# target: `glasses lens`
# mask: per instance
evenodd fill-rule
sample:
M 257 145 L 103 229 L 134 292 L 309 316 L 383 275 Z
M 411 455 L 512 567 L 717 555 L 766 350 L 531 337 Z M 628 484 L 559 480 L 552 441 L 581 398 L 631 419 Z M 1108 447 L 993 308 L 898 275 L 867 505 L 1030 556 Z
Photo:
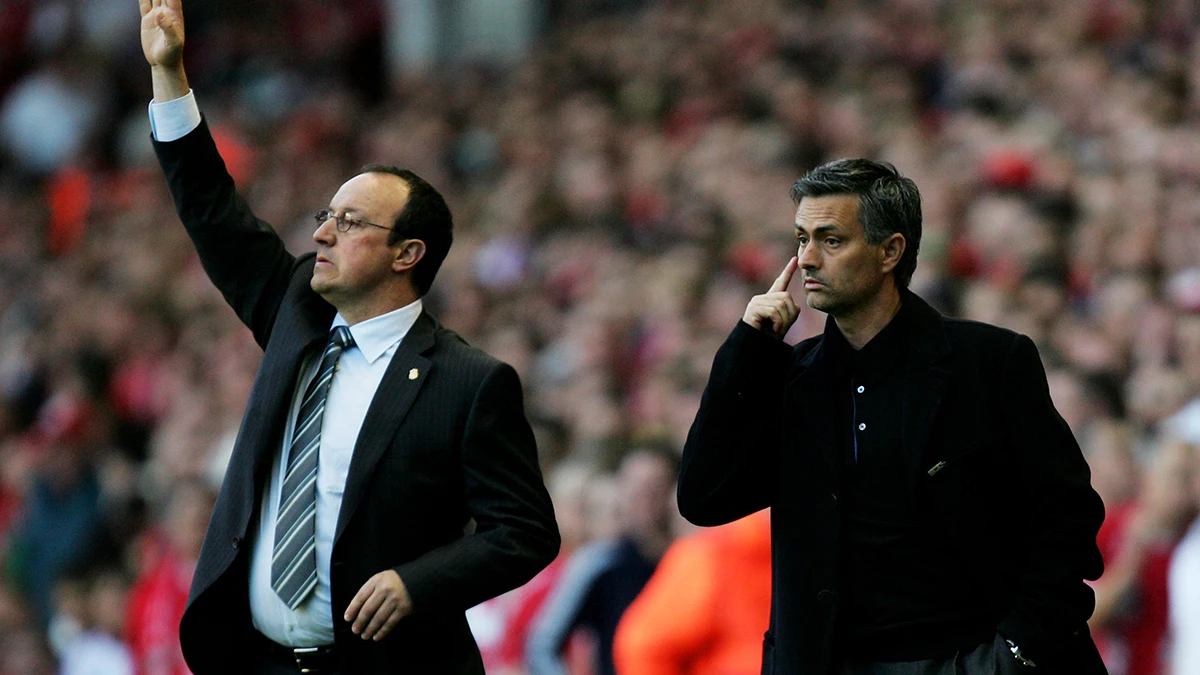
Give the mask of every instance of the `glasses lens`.
M 323 224 L 327 221 L 332 217 L 332 213 L 328 210 L 319 210 L 314 216 L 314 218 L 319 225 Z

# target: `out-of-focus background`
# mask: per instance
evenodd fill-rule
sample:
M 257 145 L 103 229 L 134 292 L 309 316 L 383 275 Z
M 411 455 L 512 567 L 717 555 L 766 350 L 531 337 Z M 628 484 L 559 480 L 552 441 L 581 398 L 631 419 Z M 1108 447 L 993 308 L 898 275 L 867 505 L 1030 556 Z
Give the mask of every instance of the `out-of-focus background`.
M 468 613 L 491 673 L 689 673 L 756 673 L 769 593 L 768 545 L 762 517 L 708 532 L 689 528 L 673 508 L 674 465 L 704 386 L 711 358 L 753 294 L 763 292 L 793 252 L 791 182 L 822 161 L 851 155 L 886 159 L 917 181 L 924 199 L 924 233 L 914 289 L 946 313 L 994 323 L 1031 335 L 1039 346 L 1056 404 L 1082 444 L 1109 514 L 1100 538 L 1107 565 L 1092 626 L 1114 675 L 1197 675 L 1200 663 L 1200 267 L 1200 4 L 1193 0 L 207 0 L 186 6 L 190 81 L 240 189 L 297 253 L 311 249 L 312 215 L 357 168 L 373 160 L 411 167 L 445 193 L 456 217 L 456 242 L 426 304 L 448 327 L 518 368 L 565 541 L 561 559 L 529 585 Z M 261 353 L 207 281 L 179 224 L 151 151 L 146 107 L 151 96 L 135 0 L 2 0 L 0 15 L 0 674 L 184 673 L 175 632 L 193 563 Z M 805 309 L 788 341 L 820 332 L 825 317 Z

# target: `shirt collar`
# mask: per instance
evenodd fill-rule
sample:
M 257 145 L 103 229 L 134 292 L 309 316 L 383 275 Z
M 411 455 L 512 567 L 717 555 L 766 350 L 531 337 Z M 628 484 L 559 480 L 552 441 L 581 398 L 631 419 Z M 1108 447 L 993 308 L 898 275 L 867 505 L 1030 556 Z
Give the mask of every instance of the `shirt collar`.
M 380 357 L 404 338 L 415 323 L 423 309 L 423 301 L 419 298 L 413 302 L 403 307 L 358 323 L 348 327 L 357 347 L 369 363 L 373 363 Z M 349 325 L 340 312 L 335 317 L 330 329 Z
M 833 316 L 827 317 L 823 343 L 830 359 L 838 366 L 853 369 L 856 378 L 867 382 L 877 381 L 887 374 L 902 358 L 908 344 L 909 326 L 913 312 L 911 301 L 902 295 L 902 304 L 896 315 L 881 331 L 859 350 L 854 350 L 837 326 Z
M 853 363 L 856 379 L 869 383 L 879 381 L 891 371 L 903 357 L 907 346 L 909 331 L 905 329 L 909 323 L 908 319 L 913 312 L 905 310 L 911 303 L 904 303 L 893 319 L 873 338 L 854 355 Z

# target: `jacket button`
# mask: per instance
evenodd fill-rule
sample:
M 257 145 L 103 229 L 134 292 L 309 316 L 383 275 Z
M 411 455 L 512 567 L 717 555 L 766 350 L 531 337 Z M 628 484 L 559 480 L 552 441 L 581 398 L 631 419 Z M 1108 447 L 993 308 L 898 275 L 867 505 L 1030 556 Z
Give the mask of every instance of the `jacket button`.
M 232 546 L 234 549 L 238 549 L 240 545 L 241 541 L 241 537 L 235 535 L 232 539 Z
M 816 599 L 819 606 L 829 606 L 835 601 L 836 595 L 833 591 L 827 590 L 822 590 L 817 593 Z
M 830 493 L 831 504 L 831 508 L 836 509 L 837 507 L 838 499 L 836 494 Z

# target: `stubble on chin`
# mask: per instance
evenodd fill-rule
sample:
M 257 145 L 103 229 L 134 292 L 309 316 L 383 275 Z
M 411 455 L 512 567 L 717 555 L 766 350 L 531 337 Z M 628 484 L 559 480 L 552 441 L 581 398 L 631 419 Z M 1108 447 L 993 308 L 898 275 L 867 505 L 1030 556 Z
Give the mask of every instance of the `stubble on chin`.
M 830 298 L 822 290 L 813 291 L 806 291 L 805 300 L 808 307 L 815 310 L 828 313 L 827 307 L 833 304 Z
M 322 294 L 328 290 L 329 282 L 315 269 L 312 276 L 310 279 L 310 287 L 315 293 Z

